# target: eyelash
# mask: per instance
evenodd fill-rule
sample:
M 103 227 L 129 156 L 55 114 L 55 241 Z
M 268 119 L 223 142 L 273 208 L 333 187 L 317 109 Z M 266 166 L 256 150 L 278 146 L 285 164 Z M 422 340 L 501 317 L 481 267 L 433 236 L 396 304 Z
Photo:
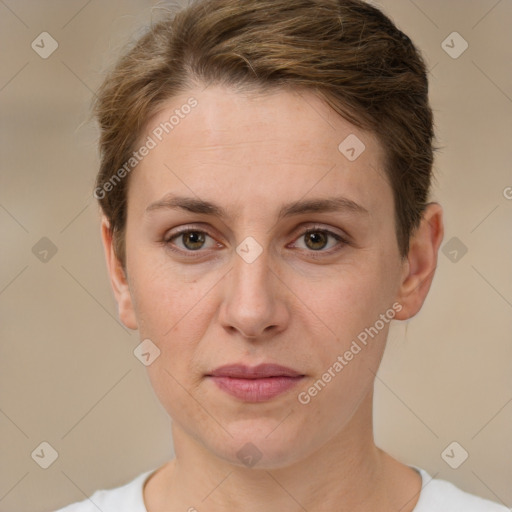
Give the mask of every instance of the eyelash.
M 346 245 L 349 245 L 349 241 L 334 231 L 320 227 L 314 226 L 308 228 L 299 235 L 295 240 L 297 240 L 311 233 L 323 233 L 334 238 L 337 242 L 341 242 L 341 246 L 339 245 L 326 251 L 321 248 L 317 251 L 311 250 L 307 250 L 310 256 L 317 259 L 331 255 L 340 250 Z M 185 228 L 174 233 L 170 236 L 163 240 L 163 244 L 170 250 L 179 254 L 192 258 L 200 257 L 204 255 L 205 250 L 199 249 L 195 251 L 179 249 L 173 246 L 172 241 L 182 235 L 190 233 L 201 233 L 213 238 L 208 232 L 201 229 Z

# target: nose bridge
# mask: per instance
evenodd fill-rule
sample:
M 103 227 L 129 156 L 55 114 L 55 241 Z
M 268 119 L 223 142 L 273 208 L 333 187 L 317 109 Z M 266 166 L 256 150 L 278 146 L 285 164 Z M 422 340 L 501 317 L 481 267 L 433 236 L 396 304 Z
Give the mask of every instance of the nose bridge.
M 231 273 L 231 293 L 248 306 L 255 307 L 260 309 L 272 298 L 271 289 L 271 279 L 269 267 L 269 249 L 262 246 L 252 237 L 248 237 L 238 245 L 234 259 L 233 271 Z

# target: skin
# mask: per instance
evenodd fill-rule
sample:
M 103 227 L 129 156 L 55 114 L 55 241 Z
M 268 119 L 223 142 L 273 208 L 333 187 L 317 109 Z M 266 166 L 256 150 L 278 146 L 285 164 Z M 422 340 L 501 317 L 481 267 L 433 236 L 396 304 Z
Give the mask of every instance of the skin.
M 199 103 L 139 164 L 130 176 L 126 238 L 126 275 L 115 255 L 105 217 L 101 230 L 111 281 L 123 323 L 157 345 L 162 354 L 147 368 L 154 391 L 172 419 L 172 432 L 176 457 L 153 474 L 144 487 L 144 498 L 148 512 L 190 509 L 213 512 L 224 510 L 265 511 L 412 511 L 421 488 L 420 474 L 379 449 L 373 441 L 372 406 L 374 381 L 385 347 L 389 323 L 307 404 L 298 403 L 297 394 L 309 388 L 351 345 L 359 333 L 376 322 L 396 301 L 402 306 L 394 319 L 405 320 L 418 313 L 430 288 L 443 235 L 442 207 L 430 202 L 411 241 L 408 258 L 401 260 L 396 240 L 392 191 L 382 169 L 383 150 L 376 138 L 340 117 L 311 92 L 281 91 L 249 95 L 220 86 L 193 89 L 168 101 L 164 109 L 148 122 L 140 137 L 141 142 L 192 95 Z M 306 376 L 298 386 L 264 403 L 247 403 L 232 397 L 217 388 L 205 374 L 226 363 L 258 364 L 271 361 L 297 370 Z M 348 211 L 304 213 L 279 220 L 276 213 L 288 202 L 341 195 L 366 208 L 367 215 Z M 147 207 L 169 193 L 215 202 L 226 210 L 228 217 L 163 208 L 146 212 Z M 350 134 L 355 134 L 367 147 L 355 161 L 349 161 L 337 147 Z M 249 264 L 235 250 L 250 235 L 262 248 L 261 254 Z M 181 236 L 169 241 L 181 254 L 164 245 L 180 226 L 207 232 L 204 244 Z M 248 442 L 256 446 L 262 456 L 254 467 L 246 467 L 236 454 Z M 322 228 L 348 238 L 346 244 L 317 233 Z M 320 239 L 310 240 L 304 232 L 313 226 Z

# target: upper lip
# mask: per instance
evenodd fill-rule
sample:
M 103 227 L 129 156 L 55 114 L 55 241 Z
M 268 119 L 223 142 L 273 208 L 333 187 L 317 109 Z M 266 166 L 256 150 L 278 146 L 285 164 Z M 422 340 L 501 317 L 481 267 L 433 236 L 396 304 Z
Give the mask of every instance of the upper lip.
M 212 371 L 208 376 L 216 376 L 238 378 L 252 379 L 283 376 L 288 377 L 299 377 L 304 375 L 288 367 L 285 367 L 277 364 L 266 363 L 251 367 L 241 364 L 230 364 L 222 366 Z

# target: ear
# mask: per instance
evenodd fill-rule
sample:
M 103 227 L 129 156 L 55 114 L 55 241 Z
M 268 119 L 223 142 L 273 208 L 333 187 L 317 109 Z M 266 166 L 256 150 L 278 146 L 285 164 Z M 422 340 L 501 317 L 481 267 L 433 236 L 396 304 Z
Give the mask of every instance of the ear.
M 126 274 L 119 260 L 116 255 L 114 250 L 112 237 L 109 228 L 109 222 L 103 214 L 101 225 L 101 236 L 105 252 L 106 260 L 112 288 L 118 305 L 118 314 L 122 323 L 129 328 L 134 330 L 138 328 L 135 313 L 133 306 L 132 299 Z
M 425 209 L 419 226 L 411 238 L 407 260 L 403 265 L 402 279 L 396 300 L 402 305 L 402 309 L 394 317 L 399 320 L 405 320 L 417 314 L 423 305 L 432 282 L 437 264 L 438 251 L 444 235 L 444 229 L 442 217 L 443 212 L 440 204 L 434 202 L 427 205 Z

